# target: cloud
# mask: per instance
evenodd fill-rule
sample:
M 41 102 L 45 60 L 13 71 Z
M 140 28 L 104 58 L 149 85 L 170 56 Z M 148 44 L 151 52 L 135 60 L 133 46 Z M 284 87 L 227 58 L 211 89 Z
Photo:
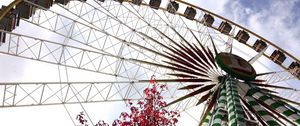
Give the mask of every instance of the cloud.
M 246 5 L 241 2 L 243 1 L 236 0 L 232 2 L 225 5 L 225 16 L 234 21 L 246 27 L 264 37 L 285 50 L 298 57 L 300 57 L 299 51 L 297 51 L 300 47 L 299 39 L 300 35 L 300 30 L 298 26 L 300 25 L 300 16 L 298 15 L 300 2 L 299 0 L 283 1 L 284 0 L 277 1 L 273 1 L 267 5 L 262 6 L 263 5 L 256 5 L 260 3 L 253 3 L 257 6 L 261 6 L 259 8 L 250 5 Z
M 299 47 L 300 49 L 300 44 L 299 40 L 300 36 L 300 28 L 299 30 L 300 22 L 300 14 L 299 16 L 300 8 L 300 0 L 288 0 L 290 1 L 282 0 L 276 0 L 278 1 L 268 0 L 263 1 L 255 0 L 251 1 L 235 0 L 230 1 L 226 0 L 222 0 L 217 2 L 213 1 L 201 0 L 192 0 L 192 3 L 211 11 L 235 22 L 243 26 L 256 33 L 277 45 L 293 55 L 296 55 L 296 57 L 300 58 Z

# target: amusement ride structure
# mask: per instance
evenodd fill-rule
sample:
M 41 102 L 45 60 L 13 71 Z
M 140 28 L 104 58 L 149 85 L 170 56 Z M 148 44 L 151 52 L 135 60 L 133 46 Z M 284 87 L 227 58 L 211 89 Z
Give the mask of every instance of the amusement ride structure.
M 168 102 L 167 108 L 188 113 L 189 109 L 199 106 L 193 114 L 187 114 L 199 125 L 219 126 L 224 125 L 232 126 L 241 125 L 253 126 L 260 125 L 300 125 L 299 98 L 299 92 L 295 86 L 289 85 L 289 80 L 299 84 L 300 74 L 300 61 L 295 57 L 271 42 L 251 31 L 221 16 L 202 8 L 181 0 L 169 1 L 153 0 L 15 0 L 8 6 L 3 6 L 0 15 L 0 50 L 1 56 L 18 58 L 48 65 L 58 71 L 59 80 L 41 82 L 15 81 L 0 82 L 0 108 L 52 105 L 80 104 L 86 113 L 83 104 L 90 103 L 121 102 L 125 103 L 127 99 L 136 100 L 143 98 L 142 91 L 149 83 L 151 75 L 155 75 L 157 82 L 167 85 L 168 89 L 163 95 Z M 89 75 L 94 75 L 99 78 L 90 80 Z M 42 76 L 48 76 L 45 70 Z

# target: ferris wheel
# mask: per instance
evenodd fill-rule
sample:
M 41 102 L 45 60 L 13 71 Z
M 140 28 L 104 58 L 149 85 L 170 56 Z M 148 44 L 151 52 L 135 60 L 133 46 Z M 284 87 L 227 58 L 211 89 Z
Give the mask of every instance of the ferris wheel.
M 266 39 L 242 26 L 210 11 L 181 0 L 167 1 L 153 0 L 15 0 L 8 6 L 1 8 L 0 21 L 0 47 L 1 61 L 10 65 L 0 67 L 7 74 L 0 84 L 0 109 L 31 108 L 42 106 L 63 106 L 63 112 L 72 119 L 73 114 L 81 110 L 91 114 L 96 107 L 92 107 L 91 103 L 99 105 L 100 112 L 110 108 L 107 113 L 123 109 L 127 99 L 138 100 L 143 98 L 143 89 L 149 86 L 149 82 L 152 75 L 156 75 L 156 81 L 167 85 L 168 89 L 163 95 L 168 101 L 168 109 L 180 111 L 184 117 L 179 121 L 193 125 L 300 125 L 299 92 L 291 82 L 299 84 L 300 74 L 300 61 L 292 55 Z M 94 120 L 91 115 L 90 121 Z M 71 120 L 68 124 L 72 124 Z

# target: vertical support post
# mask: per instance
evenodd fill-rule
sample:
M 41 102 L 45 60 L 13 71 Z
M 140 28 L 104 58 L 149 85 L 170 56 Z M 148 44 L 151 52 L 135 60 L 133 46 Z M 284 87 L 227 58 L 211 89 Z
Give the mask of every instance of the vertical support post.
M 6 98 L 6 88 L 7 88 L 5 84 L 4 86 L 4 90 L 3 94 L 4 92 L 3 97 L 2 107 L 4 107 Z
M 237 88 L 237 80 L 233 78 L 229 77 L 225 82 L 226 88 L 227 106 L 228 116 L 228 126 L 245 126 L 244 113 L 242 109 L 238 93 Z
M 18 84 L 16 84 L 15 87 L 14 91 L 13 96 L 12 106 L 15 106 L 15 100 L 17 89 Z
M 225 108 L 226 106 L 226 87 L 224 83 L 223 82 L 222 86 L 219 96 L 217 103 L 217 107 L 213 116 L 213 118 L 212 123 L 211 121 L 212 126 L 221 126 L 222 124 L 222 119 L 225 118 L 223 117 L 227 115 L 227 112 Z
M 212 118 L 212 114 L 213 113 L 209 112 L 204 121 L 202 125 L 203 126 L 209 126 L 211 118 Z

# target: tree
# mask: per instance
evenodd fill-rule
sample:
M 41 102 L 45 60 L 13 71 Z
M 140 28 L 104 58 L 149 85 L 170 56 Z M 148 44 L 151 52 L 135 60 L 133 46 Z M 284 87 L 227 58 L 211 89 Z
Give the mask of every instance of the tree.
M 155 76 L 152 76 L 150 82 L 150 87 L 145 89 L 143 92 L 144 94 L 144 99 L 138 101 L 134 107 L 132 100 L 127 101 L 129 105 L 130 111 L 130 113 L 125 112 L 121 112 L 121 113 L 118 119 L 117 119 L 113 122 L 112 126 L 162 126 L 160 125 L 167 126 L 175 126 L 178 121 L 177 117 L 180 117 L 180 114 L 176 111 L 169 111 L 164 108 L 165 105 L 166 107 L 166 103 L 163 99 L 163 96 L 161 96 L 162 91 L 166 90 L 167 89 L 166 85 L 159 85 L 155 79 Z M 77 114 L 77 119 L 79 122 L 81 126 L 88 126 L 87 121 L 83 112 L 81 112 L 78 116 Z M 108 126 L 108 124 L 103 121 L 99 121 L 95 126 Z

